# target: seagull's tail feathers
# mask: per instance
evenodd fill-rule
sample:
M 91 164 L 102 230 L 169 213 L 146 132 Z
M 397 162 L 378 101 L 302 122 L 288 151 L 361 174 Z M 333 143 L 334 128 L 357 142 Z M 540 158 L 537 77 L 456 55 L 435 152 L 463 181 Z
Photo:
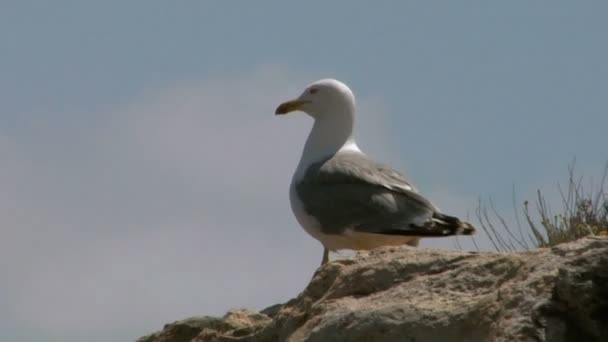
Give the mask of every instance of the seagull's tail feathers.
M 400 227 L 396 229 L 389 229 L 373 232 L 378 234 L 395 235 L 426 237 L 444 237 L 456 235 L 472 235 L 477 231 L 470 223 L 462 221 L 459 218 L 435 212 L 430 219 L 428 219 L 421 225 L 411 223 L 406 227 Z
M 452 235 L 471 235 L 476 232 L 475 228 L 469 223 L 461 220 L 459 218 L 447 215 L 437 212 L 435 212 L 430 222 L 431 230 L 441 233 L 437 235 L 449 236 Z

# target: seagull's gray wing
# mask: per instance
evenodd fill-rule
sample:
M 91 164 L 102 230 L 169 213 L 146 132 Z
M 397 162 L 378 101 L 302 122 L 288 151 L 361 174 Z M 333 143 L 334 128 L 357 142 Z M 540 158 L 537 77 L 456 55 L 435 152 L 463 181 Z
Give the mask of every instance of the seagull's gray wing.
M 455 234 L 454 229 L 450 232 L 436 224 L 439 214 L 439 220 L 454 220 L 460 223 L 458 219 L 443 215 L 426 199 L 415 191 L 413 186 L 400 174 L 388 166 L 376 163 L 360 153 L 350 152 L 341 152 L 323 161 L 310 166 L 301 180 L 296 183 L 296 191 L 307 213 L 318 220 L 324 233 L 329 234 L 339 234 L 348 229 L 369 233 L 422 236 L 439 236 Z

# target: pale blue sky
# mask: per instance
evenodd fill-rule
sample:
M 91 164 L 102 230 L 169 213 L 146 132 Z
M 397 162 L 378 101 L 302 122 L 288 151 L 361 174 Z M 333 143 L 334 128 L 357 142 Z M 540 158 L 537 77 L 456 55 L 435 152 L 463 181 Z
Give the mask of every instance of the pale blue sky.
M 359 144 L 373 157 L 396 166 L 441 207 L 461 216 L 475 209 L 477 198 L 492 196 L 502 210 L 509 211 L 513 183 L 524 201 L 539 187 L 549 190 L 566 175 L 566 164 L 575 156 L 581 174 L 595 176 L 606 161 L 606 130 L 608 126 L 608 21 L 608 5 L 601 1 L 435 1 L 250 2 L 156 1 L 4 1 L 0 1 L 0 156 L 5 166 L 0 172 L 0 271 L 5 279 L 0 286 L 0 340 L 5 341 L 129 341 L 170 321 L 196 314 L 220 314 L 234 305 L 259 308 L 294 297 L 306 284 L 320 259 L 321 247 L 298 227 L 287 205 L 287 186 L 311 122 L 302 115 L 277 119 L 272 114 L 277 103 L 296 95 L 307 83 L 324 76 L 346 81 L 359 97 Z M 450 247 L 454 242 L 447 240 L 426 245 Z

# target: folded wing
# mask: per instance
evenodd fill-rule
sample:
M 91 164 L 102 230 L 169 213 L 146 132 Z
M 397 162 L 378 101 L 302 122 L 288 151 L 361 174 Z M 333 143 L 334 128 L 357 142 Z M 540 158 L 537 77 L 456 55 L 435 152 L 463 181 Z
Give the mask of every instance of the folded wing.
M 361 153 L 343 152 L 335 155 L 321 162 L 312 165 L 301 180 L 296 185 L 296 191 L 307 212 L 318 220 L 325 234 L 340 234 L 349 229 L 360 232 L 395 235 L 428 236 L 444 236 L 458 234 L 470 234 L 474 231 L 473 227 L 457 218 L 441 214 L 438 209 L 422 196 L 415 189 L 401 174 L 389 167 L 374 162 Z

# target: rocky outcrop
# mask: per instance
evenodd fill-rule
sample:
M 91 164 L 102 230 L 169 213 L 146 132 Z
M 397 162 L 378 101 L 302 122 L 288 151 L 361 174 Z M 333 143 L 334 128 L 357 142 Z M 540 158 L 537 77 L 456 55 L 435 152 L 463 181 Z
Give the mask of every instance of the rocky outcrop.
M 259 313 L 247 310 L 233 310 L 221 318 L 206 317 L 192 318 L 166 325 L 160 332 L 141 338 L 139 342 L 226 341 L 502 341 L 608 341 L 608 237 L 589 237 L 571 243 L 519 253 L 470 252 L 388 247 L 360 254 L 351 259 L 333 261 L 318 270 L 308 286 L 299 296 L 284 304 L 271 307 Z

